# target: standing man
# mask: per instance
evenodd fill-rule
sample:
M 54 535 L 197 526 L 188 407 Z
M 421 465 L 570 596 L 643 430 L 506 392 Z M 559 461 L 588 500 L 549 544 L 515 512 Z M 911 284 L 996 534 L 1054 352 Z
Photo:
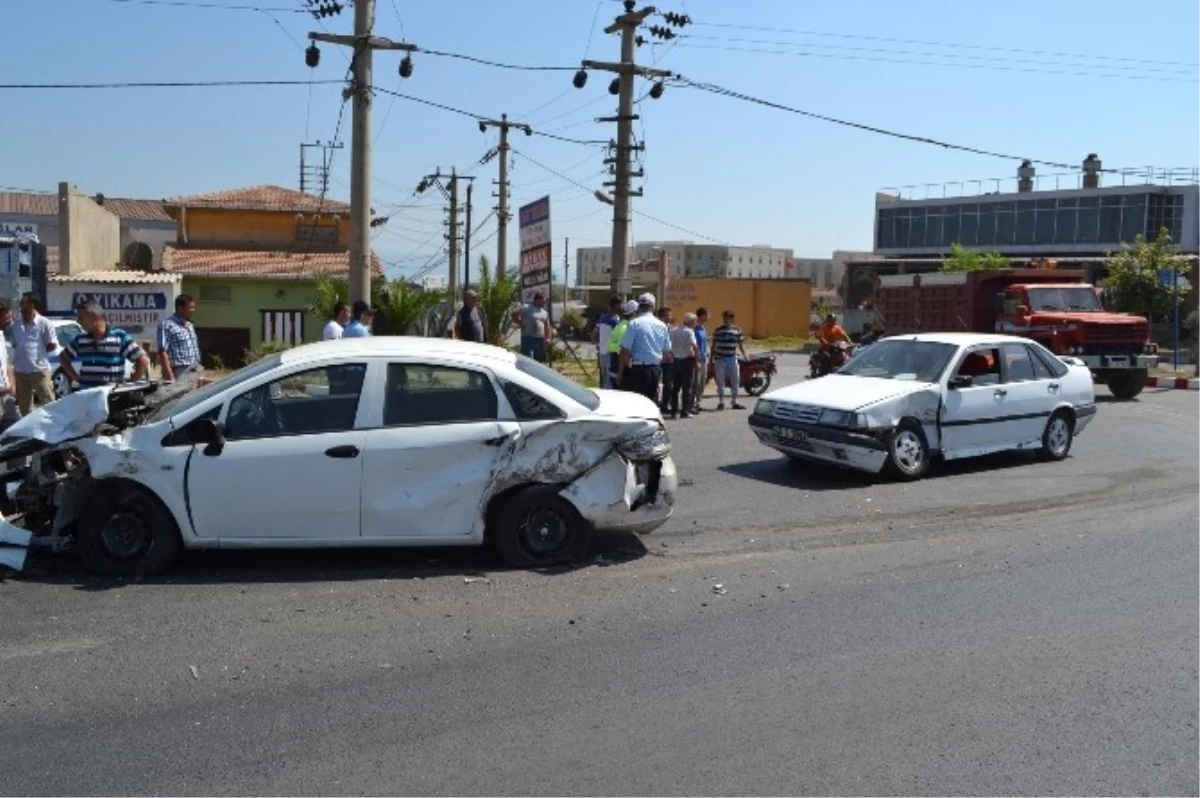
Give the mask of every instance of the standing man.
M 196 303 L 192 296 L 182 293 L 175 299 L 175 313 L 160 323 L 158 333 L 158 346 L 162 361 L 161 367 L 163 380 L 170 382 L 187 373 L 199 370 L 201 366 L 201 355 L 196 331 L 192 320 L 196 309 Z
M 85 331 L 77 336 L 66 348 L 67 359 L 60 356 L 60 367 L 69 380 L 79 383 L 81 389 L 93 388 L 110 384 L 118 384 L 124 381 L 126 360 L 135 364 L 132 381 L 137 382 L 146 378 L 149 367 L 148 357 L 129 333 L 122 329 L 109 326 L 102 305 L 93 301 L 87 303 L 81 314 Z M 72 362 L 77 359 L 81 362 L 81 368 L 77 373 Z
M 630 300 L 624 303 L 620 309 L 621 317 L 610 333 L 607 347 L 608 367 L 608 372 L 612 390 L 627 388 L 620 381 L 620 355 L 622 340 L 630 322 L 638 309 L 637 301 Z
M 658 406 L 659 402 L 658 392 L 664 356 L 670 349 L 670 340 L 667 325 L 654 316 L 655 297 L 650 294 L 643 294 L 637 299 L 639 315 L 631 321 L 622 337 L 618 378 L 625 389 L 644 395 Z
M 21 418 L 13 393 L 13 388 L 15 381 L 12 366 L 9 361 L 5 339 L 3 331 L 11 329 L 12 323 L 12 311 L 6 302 L 0 299 L 0 432 Z
M 352 307 L 352 319 L 346 326 L 342 334 L 342 338 L 353 338 L 372 337 L 371 329 L 374 313 L 368 304 L 362 300 L 356 300 Z
M 51 376 L 51 371 L 47 356 L 58 349 L 57 337 L 49 320 L 39 314 L 36 297 L 30 293 L 24 293 L 20 301 L 20 314 L 10 328 L 14 353 L 12 368 L 15 373 L 15 387 L 17 402 L 22 415 L 27 415 L 32 409 L 35 398 L 39 404 L 47 404 L 55 400 Z
M 613 382 L 609 367 L 610 360 L 608 347 L 612 332 L 620 322 L 620 314 L 623 301 L 620 295 L 612 295 L 609 300 L 607 311 L 601 314 L 598 318 L 592 334 L 592 341 L 596 346 L 601 388 L 614 388 Z
M 706 327 L 709 316 L 707 308 L 702 306 L 697 309 L 694 330 L 697 346 L 697 357 L 695 371 L 695 386 L 693 390 L 694 407 L 692 412 L 701 413 L 701 402 L 704 390 L 708 380 L 708 364 L 709 353 L 708 336 Z
M 540 290 L 533 294 L 531 303 L 515 311 L 512 318 L 521 326 L 521 353 L 539 362 L 546 362 L 546 348 L 551 336 L 551 330 L 549 314 L 545 306 L 545 296 Z
M 723 314 L 723 324 L 715 329 L 712 338 L 712 351 L 711 360 L 714 365 L 718 394 L 718 405 L 716 410 L 725 410 L 724 395 L 727 380 L 732 391 L 732 409 L 746 409 L 738 403 L 739 375 L 738 354 L 746 358 L 743 332 L 734 324 L 735 316 L 733 310 L 725 310 Z
M 464 293 L 464 301 L 463 305 L 456 314 L 453 329 L 453 338 L 480 343 L 487 343 L 487 327 L 485 311 L 479 305 L 478 293 L 473 289 L 467 289 Z
M 686 313 L 681 325 L 670 330 L 674 375 L 669 401 L 664 399 L 664 404 L 668 405 L 671 417 L 687 418 L 693 415 L 694 401 L 692 395 L 695 383 L 694 373 L 697 362 L 698 347 L 694 333 L 696 314 Z
M 332 317 L 323 330 L 322 340 L 337 340 L 343 337 L 344 329 L 349 322 L 351 317 L 350 305 L 343 301 L 339 301 L 334 305 Z

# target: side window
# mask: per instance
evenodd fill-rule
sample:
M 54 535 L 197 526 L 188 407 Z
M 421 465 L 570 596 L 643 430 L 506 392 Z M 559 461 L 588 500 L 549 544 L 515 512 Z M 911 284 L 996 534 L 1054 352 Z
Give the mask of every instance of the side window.
M 349 363 L 298 372 L 246 391 L 232 400 L 226 418 L 227 438 L 233 440 L 348 431 L 354 428 L 366 367 L 364 363 Z
M 1000 349 L 973 349 L 965 356 L 958 369 L 957 376 L 968 376 L 972 378 L 972 384 L 976 386 L 983 385 L 992 385 L 1000 383 Z
M 1048 380 L 1053 376 L 1045 363 L 1033 353 L 1033 350 L 1027 348 L 1030 354 L 1030 358 L 1033 368 L 1035 378 L 1039 380 Z
M 491 420 L 497 419 L 498 399 L 490 378 L 481 372 L 439 365 L 393 363 L 388 366 L 386 393 L 384 403 L 384 426 L 424 425 Z
M 524 387 L 510 382 L 502 381 L 503 389 L 507 399 L 512 406 L 518 420 L 527 421 L 560 419 L 565 417 L 565 413 L 553 403 L 534 392 Z
M 1002 351 L 1007 372 L 1007 382 L 1015 382 L 1032 381 L 1036 379 L 1034 368 L 1027 347 L 1020 344 L 1003 344 Z
M 1053 378 L 1060 378 L 1066 375 L 1069 370 L 1066 364 L 1059 359 L 1039 347 L 1031 346 L 1029 349 L 1035 361 L 1035 365 L 1040 364 L 1042 368 L 1046 369 Z

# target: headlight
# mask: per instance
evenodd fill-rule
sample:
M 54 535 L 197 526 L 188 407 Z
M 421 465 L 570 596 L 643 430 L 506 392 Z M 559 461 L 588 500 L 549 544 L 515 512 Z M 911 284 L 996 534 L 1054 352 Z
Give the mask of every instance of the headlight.
M 819 420 L 820 424 L 829 426 L 846 427 L 849 425 L 850 418 L 852 414 L 844 411 L 826 410 L 822 410 Z
M 868 425 L 867 419 L 865 415 L 861 413 L 852 413 L 847 426 L 851 429 L 859 430 L 863 430 L 867 429 Z
M 671 444 L 666 431 L 660 428 L 620 442 L 616 447 L 618 452 L 627 459 L 635 461 L 660 459 L 666 456 L 671 451 Z
M 771 400 L 759 399 L 756 403 L 754 410 L 754 415 L 767 416 L 773 416 L 776 406 L 776 402 Z

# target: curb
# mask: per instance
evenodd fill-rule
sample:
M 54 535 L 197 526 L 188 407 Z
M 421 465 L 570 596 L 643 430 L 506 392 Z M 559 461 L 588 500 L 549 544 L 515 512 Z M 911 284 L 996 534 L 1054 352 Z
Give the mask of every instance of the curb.
M 1184 390 L 1200 390 L 1200 379 L 1196 378 L 1180 378 L 1158 377 L 1151 376 L 1147 378 L 1146 387 L 1151 388 L 1160 388 Z

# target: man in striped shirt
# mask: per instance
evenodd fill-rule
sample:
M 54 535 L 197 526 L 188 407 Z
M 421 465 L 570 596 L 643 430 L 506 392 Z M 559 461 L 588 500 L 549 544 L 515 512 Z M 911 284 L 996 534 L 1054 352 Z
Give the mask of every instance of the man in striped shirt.
M 746 409 L 738 402 L 739 380 L 739 369 L 738 358 L 739 350 L 743 358 L 747 358 L 744 346 L 744 337 L 740 328 L 734 324 L 736 314 L 731 310 L 725 310 L 723 314 L 723 324 L 715 329 L 711 337 L 711 352 L 710 359 L 713 364 L 718 392 L 718 401 L 717 410 L 725 410 L 724 400 L 726 383 L 732 388 L 732 409 Z
M 77 336 L 66 349 L 69 358 L 60 358 L 60 367 L 71 382 L 78 382 L 80 390 L 109 384 L 117 384 L 124 381 L 126 360 L 134 364 L 133 382 L 145 379 L 149 365 L 148 357 L 127 331 L 109 326 L 102 306 L 96 302 L 89 302 L 80 313 L 82 325 L 86 331 Z M 78 374 L 72 364 L 76 359 L 82 363 Z

